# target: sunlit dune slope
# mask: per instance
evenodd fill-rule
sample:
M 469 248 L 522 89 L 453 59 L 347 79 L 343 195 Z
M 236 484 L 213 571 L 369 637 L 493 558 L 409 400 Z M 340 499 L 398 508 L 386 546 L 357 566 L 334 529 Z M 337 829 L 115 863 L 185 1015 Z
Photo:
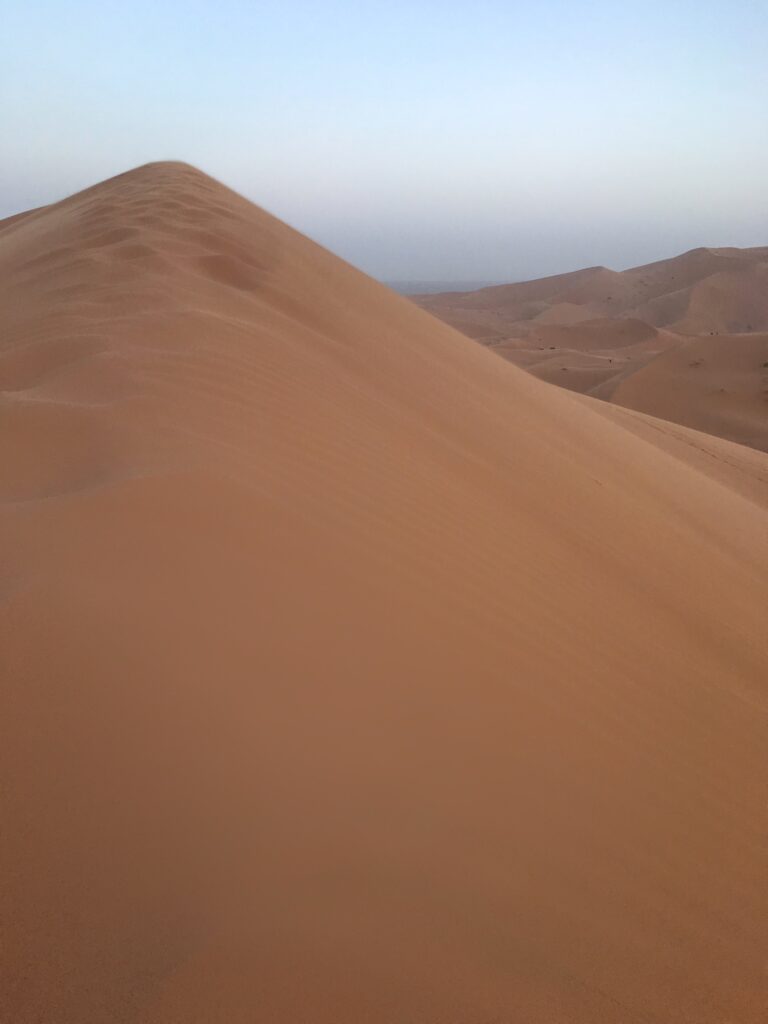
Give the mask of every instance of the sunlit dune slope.
M 492 1021 L 697 1024 L 764 1022 L 768 987 L 767 697 L 768 463 L 763 455 L 546 386 L 397 297 L 195 169 L 162 163 L 134 171 L 0 226 L 2 610 L 2 1019 L 19 1024 L 361 1023 L 479 1024 Z

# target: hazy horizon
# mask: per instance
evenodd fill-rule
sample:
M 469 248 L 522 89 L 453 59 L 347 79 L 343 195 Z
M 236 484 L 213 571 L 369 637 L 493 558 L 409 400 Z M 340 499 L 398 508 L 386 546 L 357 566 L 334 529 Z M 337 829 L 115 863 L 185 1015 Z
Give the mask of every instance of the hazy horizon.
M 620 270 L 701 246 L 750 246 L 768 243 L 768 134 L 765 130 L 768 78 L 762 52 L 768 29 L 768 9 L 761 3 L 739 0 L 725 9 L 721 2 L 654 2 L 632 11 L 603 0 L 588 4 L 550 0 L 536 8 L 493 0 L 465 3 L 324 4 L 222 1 L 214 10 L 202 2 L 156 4 L 138 0 L 127 19 L 122 5 L 80 0 L 68 5 L 44 0 L 33 7 L 9 6 L 3 16 L 10 47 L 0 72 L 5 112 L 5 158 L 0 176 L 0 217 L 48 203 L 145 161 L 183 159 L 213 175 L 371 274 L 388 281 L 511 281 L 601 264 Z

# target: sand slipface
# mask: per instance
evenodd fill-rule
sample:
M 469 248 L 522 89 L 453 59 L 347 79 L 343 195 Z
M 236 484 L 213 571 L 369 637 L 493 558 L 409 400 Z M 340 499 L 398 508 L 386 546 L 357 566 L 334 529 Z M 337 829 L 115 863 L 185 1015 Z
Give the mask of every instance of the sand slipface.
M 545 385 L 389 292 L 201 173 L 182 164 L 143 167 L 0 226 L 3 599 L 2 1019 L 22 1024 L 271 1022 L 477 1024 L 484 1021 L 763 1023 L 768 995 L 767 711 L 768 463 L 761 453 Z
M 484 288 L 476 291 L 414 296 L 419 305 L 541 379 L 574 391 L 613 402 L 768 452 L 768 247 L 747 249 L 697 249 L 674 258 L 617 273 L 598 267 L 528 282 Z

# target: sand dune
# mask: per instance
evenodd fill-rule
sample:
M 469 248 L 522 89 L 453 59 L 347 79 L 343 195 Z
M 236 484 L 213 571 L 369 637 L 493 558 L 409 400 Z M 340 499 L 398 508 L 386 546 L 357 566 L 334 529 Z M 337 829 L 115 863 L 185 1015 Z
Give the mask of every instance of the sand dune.
M 730 332 L 765 329 L 764 319 L 768 310 L 762 290 L 768 268 L 768 247 L 749 249 L 697 249 L 673 258 L 619 272 L 597 267 L 527 282 L 487 287 L 474 292 L 450 292 L 416 297 L 421 305 L 452 318 L 471 310 L 488 318 L 489 329 L 495 327 L 493 317 L 503 316 L 504 331 L 515 325 L 524 330 L 526 321 L 538 321 L 553 308 L 575 307 L 570 316 L 562 313 L 557 322 L 611 315 L 636 317 L 658 327 L 683 328 L 690 305 L 712 309 L 721 306 L 722 326 Z M 735 296 L 734 308 L 728 308 L 727 295 L 742 291 Z M 751 308 L 743 316 L 745 294 L 750 296 Z M 699 333 L 698 325 L 689 333 Z
M 636 409 L 763 450 L 768 450 L 768 334 L 743 334 L 730 336 L 690 338 L 618 383 L 612 394 L 612 402 Z
M 747 249 L 697 249 L 675 258 L 617 273 L 599 267 L 535 281 L 487 288 L 474 292 L 416 296 L 416 301 L 452 326 L 494 348 L 496 352 L 544 380 L 599 398 L 630 405 L 646 412 L 768 450 L 768 407 L 756 399 L 764 362 L 768 361 L 768 248 Z M 722 380 L 709 379 L 710 391 L 701 391 L 704 374 L 695 374 L 687 381 L 684 366 L 691 337 L 719 337 L 713 364 Z M 708 396 L 722 391 L 728 391 L 727 411 L 718 397 L 714 410 Z M 727 383 L 738 379 L 743 383 L 729 389 Z M 680 347 L 678 355 L 659 356 Z M 626 383 L 647 366 L 636 382 Z M 712 348 L 702 339 L 702 352 Z
M 196 170 L 176 163 L 146 166 L 0 226 L 3 605 L 2 1007 L 13 1024 L 224 1022 L 477 1024 L 489 1022 L 764 1022 L 768 984 L 767 672 L 768 462 L 761 453 L 542 384 L 375 283 Z M 590 290 L 589 273 L 562 285 L 570 303 Z M 539 302 L 536 286 L 519 302 Z

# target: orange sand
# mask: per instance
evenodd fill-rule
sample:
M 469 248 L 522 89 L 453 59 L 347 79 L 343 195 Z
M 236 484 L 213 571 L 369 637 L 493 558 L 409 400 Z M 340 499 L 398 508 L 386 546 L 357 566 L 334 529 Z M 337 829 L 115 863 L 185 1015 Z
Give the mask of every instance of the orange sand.
M 751 450 L 545 385 L 420 311 L 202 174 L 181 164 L 146 166 L 0 226 L 3 591 L 2 1018 L 14 1024 L 254 1024 L 485 1024 L 506 1021 L 530 1024 L 761 1024 L 766 1019 L 768 934 L 768 682 L 768 458 Z
M 530 282 L 486 288 L 472 293 L 449 293 L 416 297 L 420 305 L 541 379 L 581 393 L 608 400 L 764 450 L 768 449 L 768 248 L 747 249 L 697 249 L 675 258 L 618 273 L 599 267 Z

